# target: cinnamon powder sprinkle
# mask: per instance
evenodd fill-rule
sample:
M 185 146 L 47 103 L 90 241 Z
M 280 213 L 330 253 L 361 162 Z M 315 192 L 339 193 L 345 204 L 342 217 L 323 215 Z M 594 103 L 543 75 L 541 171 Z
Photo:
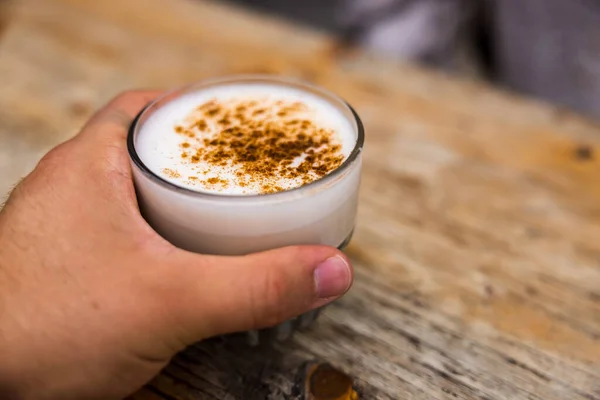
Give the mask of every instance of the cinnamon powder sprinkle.
M 200 178 L 193 182 L 205 185 L 226 187 L 230 182 L 241 187 L 253 186 L 260 193 L 272 193 L 286 190 L 277 184 L 283 178 L 298 183 L 294 186 L 301 186 L 319 179 L 340 166 L 344 159 L 341 146 L 333 131 L 317 126 L 313 121 L 306 119 L 308 108 L 303 103 L 283 101 L 230 100 L 226 102 L 212 100 L 201 105 L 189 115 L 184 124 L 176 126 L 174 131 L 182 136 L 180 146 L 182 150 L 181 162 L 195 164 L 201 162 L 231 170 L 227 180 L 222 177 Z M 206 171 L 198 171 L 198 175 L 204 175 Z
M 171 178 L 179 178 L 181 177 L 180 173 L 175 170 L 168 168 L 164 168 L 163 171 L 163 173 L 167 176 Z

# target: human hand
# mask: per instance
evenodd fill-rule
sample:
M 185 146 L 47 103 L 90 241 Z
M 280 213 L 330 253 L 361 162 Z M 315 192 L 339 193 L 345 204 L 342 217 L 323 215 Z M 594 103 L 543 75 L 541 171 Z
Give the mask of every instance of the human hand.
M 48 153 L 29 176 L 15 188 L 0 216 L 0 399 L 118 399 L 136 390 L 161 370 L 175 353 L 192 343 L 219 334 L 271 326 L 334 300 L 348 290 L 352 280 L 352 270 L 345 256 L 336 249 L 322 246 L 291 247 L 240 257 L 206 256 L 177 249 L 154 232 L 140 215 L 133 186 L 126 144 L 127 129 L 134 117 L 158 92 L 129 92 L 118 97 L 92 118 L 77 136 Z

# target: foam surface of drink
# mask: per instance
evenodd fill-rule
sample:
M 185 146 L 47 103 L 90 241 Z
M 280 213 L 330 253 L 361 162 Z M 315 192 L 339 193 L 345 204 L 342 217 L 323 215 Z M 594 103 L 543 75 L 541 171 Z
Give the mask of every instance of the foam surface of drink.
M 170 101 L 154 112 L 142 125 L 136 139 L 136 151 L 148 168 L 170 182 L 197 191 L 224 194 L 260 194 L 277 192 L 296 188 L 319 179 L 338 167 L 348 157 L 356 142 L 356 130 L 347 117 L 337 107 L 320 97 L 298 89 L 270 84 L 249 83 L 216 86 L 190 93 Z

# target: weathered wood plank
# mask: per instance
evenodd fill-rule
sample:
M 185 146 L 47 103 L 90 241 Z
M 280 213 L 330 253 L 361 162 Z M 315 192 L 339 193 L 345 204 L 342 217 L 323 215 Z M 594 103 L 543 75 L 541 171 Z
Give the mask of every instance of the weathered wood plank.
M 600 124 L 472 82 L 459 81 L 408 66 L 399 66 L 341 46 L 324 34 L 210 2 L 151 0 L 84 2 L 75 0 L 27 1 L 20 2 L 0 43 L 0 76 L 4 77 L 0 98 L 0 193 L 6 192 L 53 145 L 73 135 L 94 110 L 118 91 L 133 87 L 168 87 L 214 75 L 247 72 L 273 72 L 304 78 L 334 90 L 349 100 L 365 120 L 367 138 L 359 223 L 349 251 L 357 270 L 356 284 L 347 297 L 328 308 L 314 328 L 275 348 L 248 348 L 241 337 L 219 338 L 192 347 L 177 357 L 164 373 L 131 399 L 302 399 L 302 379 L 309 363 L 328 362 L 352 376 L 362 399 L 600 399 Z

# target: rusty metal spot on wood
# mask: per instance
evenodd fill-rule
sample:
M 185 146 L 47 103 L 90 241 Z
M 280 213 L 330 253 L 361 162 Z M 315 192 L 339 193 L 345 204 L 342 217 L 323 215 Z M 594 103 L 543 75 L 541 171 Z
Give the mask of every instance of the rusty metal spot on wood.
M 309 367 L 305 382 L 306 388 L 306 400 L 359 400 L 359 396 L 353 387 L 353 381 L 350 376 L 328 364 L 317 364 Z

